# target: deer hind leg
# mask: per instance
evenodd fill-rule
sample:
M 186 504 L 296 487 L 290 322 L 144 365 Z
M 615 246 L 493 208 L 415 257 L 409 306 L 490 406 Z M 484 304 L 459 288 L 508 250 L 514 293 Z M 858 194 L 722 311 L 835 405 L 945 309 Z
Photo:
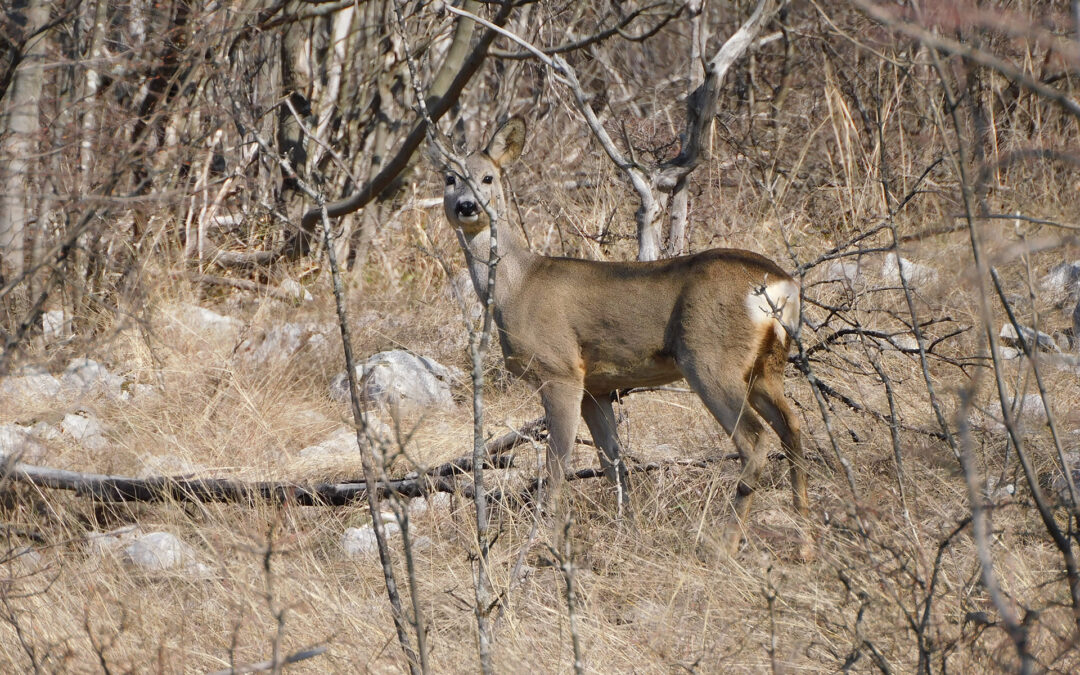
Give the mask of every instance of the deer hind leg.
M 757 379 L 751 389 L 749 399 L 750 404 L 774 431 L 780 439 L 782 448 L 790 463 L 790 478 L 792 487 L 794 509 L 802 516 L 808 516 L 807 477 L 806 465 L 801 440 L 800 423 L 784 396 L 780 380 Z
M 735 519 L 728 524 L 723 537 L 725 550 L 730 556 L 737 552 L 755 492 L 759 488 L 761 474 L 766 460 L 766 454 L 761 442 L 762 423 L 747 403 L 746 393 L 743 387 L 717 376 L 702 368 L 686 368 L 683 373 L 691 387 L 700 397 L 710 412 L 731 437 L 741 460 L 742 468 L 736 487 L 734 498 Z
M 581 401 L 581 412 L 597 447 L 597 453 L 605 475 L 615 487 L 619 503 L 619 515 L 622 516 L 625 508 L 629 507 L 627 467 L 621 457 L 621 446 L 618 439 L 616 422 L 612 404 L 608 395 L 604 394 L 595 396 L 586 392 Z
M 807 492 L 807 469 L 801 441 L 800 423 L 783 394 L 782 380 L 778 378 L 769 379 L 763 378 L 755 381 L 751 389 L 749 400 L 752 406 L 776 433 L 780 439 L 782 448 L 790 463 L 790 477 L 795 511 L 805 519 L 809 514 L 809 508 Z M 812 538 L 804 535 L 799 550 L 799 556 L 804 560 L 811 560 L 814 556 L 814 544 Z

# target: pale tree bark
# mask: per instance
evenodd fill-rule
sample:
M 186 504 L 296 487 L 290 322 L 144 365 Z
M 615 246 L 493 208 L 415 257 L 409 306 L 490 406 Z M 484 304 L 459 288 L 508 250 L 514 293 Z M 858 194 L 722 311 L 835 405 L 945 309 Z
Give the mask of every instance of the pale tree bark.
M 638 212 L 639 260 L 653 260 L 659 257 L 662 221 L 662 207 L 671 197 L 674 201 L 671 211 L 672 224 L 679 222 L 679 230 L 675 233 L 680 240 L 684 238 L 686 213 L 686 182 L 689 175 L 701 161 L 703 138 L 715 114 L 721 86 L 728 71 L 751 47 L 764 26 L 779 10 L 778 0 L 759 0 L 751 16 L 721 47 L 706 64 L 703 82 L 692 91 L 687 100 L 686 122 L 682 137 L 682 147 L 677 157 L 660 165 L 650 176 L 651 194 L 648 200 L 644 199 Z M 661 208 L 645 207 L 650 203 L 660 204 Z M 700 43 L 692 45 L 692 52 L 701 47 Z
M 307 53 L 309 42 L 305 31 L 314 30 L 309 22 L 289 24 L 281 37 L 279 60 L 281 75 L 281 89 L 290 105 L 278 105 L 277 143 L 279 150 L 289 161 L 297 176 L 285 176 L 282 181 L 280 197 L 285 204 L 285 212 L 292 216 L 290 204 L 299 201 L 301 195 L 296 186 L 296 178 L 307 180 L 308 156 L 305 138 L 299 123 L 292 112 L 306 118 L 310 113 L 310 102 L 307 93 L 310 83 L 310 65 Z M 289 256 L 296 257 L 306 254 L 310 250 L 311 238 L 308 233 L 296 233 L 285 248 Z M 287 6 L 288 11 L 298 13 L 304 4 L 295 0 Z
M 635 216 L 638 230 L 638 261 L 656 260 L 660 257 L 661 249 L 663 216 L 673 194 L 682 189 L 688 176 L 700 162 L 702 150 L 702 138 L 715 113 L 721 85 L 730 67 L 750 49 L 763 27 L 779 10 L 779 0 L 759 0 L 751 16 L 723 45 L 705 66 L 704 80 L 688 97 L 685 129 L 682 135 L 682 148 L 676 158 L 658 165 L 646 166 L 620 151 L 594 110 L 572 67 L 560 56 L 547 54 L 524 39 L 465 10 L 447 5 L 447 11 L 479 22 L 515 41 L 552 69 L 557 79 L 570 89 L 578 109 L 595 137 L 612 162 L 623 172 L 640 199 Z
M 329 63 L 325 66 L 326 74 L 326 84 L 317 99 L 317 123 L 315 135 L 321 145 L 313 151 L 312 167 L 320 167 L 331 141 L 330 133 L 341 114 L 339 105 L 343 76 L 352 55 L 352 46 L 355 41 L 352 37 L 356 8 L 349 6 L 332 15 L 329 42 L 326 52 Z
M 37 154 L 37 134 L 39 130 L 39 107 L 43 81 L 40 59 L 46 49 L 43 35 L 39 35 L 24 46 L 20 64 L 14 72 L 12 84 L 4 103 L 3 130 L 5 139 L 0 149 L 0 286 L 23 275 L 26 266 L 25 253 L 26 227 L 32 212 L 29 194 L 33 192 L 30 182 L 33 167 L 31 158 Z M 48 22 L 49 4 L 44 0 L 31 0 L 14 4 L 15 22 L 20 24 L 25 33 L 29 33 Z
M 688 0 L 686 7 L 690 21 L 691 32 L 690 55 L 687 72 L 688 82 L 688 93 L 692 95 L 703 83 L 705 78 L 704 65 L 704 56 L 708 35 L 707 14 L 704 10 L 704 0 Z M 687 187 L 687 181 L 683 180 L 676 187 L 673 193 L 669 213 L 669 235 L 665 253 L 669 256 L 678 256 L 686 251 L 686 229 L 689 207 L 689 197 Z
M 425 138 L 428 124 L 427 119 L 419 119 L 407 135 L 395 148 L 395 154 L 382 164 L 382 168 L 361 187 L 349 196 L 326 206 L 328 217 L 335 218 L 352 213 L 364 207 L 400 180 L 401 176 L 413 166 L 416 159 L 416 151 Z M 459 61 L 452 60 L 449 56 L 457 53 L 453 46 L 435 77 L 435 81 L 448 81 L 444 90 L 432 87 L 427 94 L 427 105 L 431 120 L 437 122 L 458 98 L 465 85 L 475 74 L 486 57 L 488 48 L 497 34 L 489 29 L 480 39 Z M 470 44 L 473 26 L 470 22 L 459 22 L 455 31 L 454 42 L 463 41 L 466 45 Z M 320 209 L 308 209 L 301 221 L 301 227 L 306 231 L 311 231 L 320 219 L 321 213 Z M 506 22 L 513 7 L 508 0 L 501 3 L 492 22 L 483 22 L 499 26 Z M 444 71 L 449 74 L 445 77 L 441 76 Z
M 79 167 L 79 183 L 81 194 L 87 194 L 90 190 L 92 181 L 91 177 L 95 153 L 98 146 L 97 140 L 98 120 L 93 102 L 101 88 L 101 75 L 99 70 L 102 66 L 102 60 L 105 55 L 104 42 L 105 25 L 108 17 L 108 0 L 98 0 L 93 6 L 91 37 L 88 51 L 89 63 L 84 78 L 84 90 L 82 99 L 91 103 L 84 113 L 81 124 Z

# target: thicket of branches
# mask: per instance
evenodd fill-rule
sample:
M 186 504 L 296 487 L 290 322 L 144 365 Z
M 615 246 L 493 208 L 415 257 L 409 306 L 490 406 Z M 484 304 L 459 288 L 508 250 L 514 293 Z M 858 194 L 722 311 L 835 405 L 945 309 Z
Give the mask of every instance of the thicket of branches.
M 818 462 L 850 488 L 850 558 L 837 569 L 862 607 L 887 605 L 912 637 L 919 672 L 943 669 L 954 650 L 1005 635 L 1014 649 L 1007 660 L 1021 671 L 1069 667 L 1080 632 L 1080 565 L 1076 558 L 1078 511 L 1067 428 L 1058 423 L 1048 373 L 1069 355 L 1042 351 L 1034 330 L 1057 335 L 1066 352 L 1077 338 L 1065 300 L 1042 297 L 1036 279 L 1074 243 L 1080 106 L 1075 97 L 1080 51 L 1076 13 L 1061 3 L 706 2 L 544 2 L 306 1 L 210 3 L 85 0 L 18 0 L 0 18 L 0 377 L 51 356 L 41 339 L 45 312 L 59 311 L 69 351 L 88 350 L 122 322 L 138 319 L 161 267 L 208 285 L 269 284 L 287 273 L 317 277 L 329 253 L 356 289 L 387 225 L 430 193 L 420 148 L 434 132 L 459 145 L 512 113 L 527 114 L 534 139 L 512 190 L 527 233 L 556 225 L 559 244 L 545 253 L 644 260 L 729 243 L 768 227 L 779 259 L 803 280 L 804 319 L 792 365 L 802 378 L 803 408 L 817 420 Z M 889 479 L 910 524 L 912 446 L 946 454 L 967 483 L 968 507 L 940 542 L 875 530 L 862 512 L 863 496 L 881 487 L 856 483 L 850 449 L 868 434 L 888 438 L 894 453 Z M 1032 597 L 1008 597 L 995 575 L 993 515 L 1003 508 L 1030 513 L 1031 533 L 1055 548 L 1060 569 Z M 983 604 L 972 601 L 962 627 L 941 628 L 938 601 L 940 559 L 960 536 L 972 537 Z M 855 274 L 893 255 L 935 250 L 949 249 L 932 284 L 904 264 L 892 275 Z M 1037 391 L 1050 433 L 1025 433 L 1017 417 L 1021 395 Z M 397 607 L 398 635 L 416 670 L 425 665 L 422 622 L 407 623 Z M 884 671 L 899 656 L 882 654 L 856 624 L 847 666 L 864 656 Z M 574 199 L 601 186 L 612 198 L 596 200 L 603 219 L 575 220 Z M 1002 359 L 1001 323 L 1012 324 L 1024 365 L 1019 375 Z M 972 414 L 1000 421 L 997 436 L 971 429 Z M 990 478 L 1020 486 L 1006 499 L 988 487 Z M 1065 491 L 1046 489 L 1052 478 L 1064 479 Z

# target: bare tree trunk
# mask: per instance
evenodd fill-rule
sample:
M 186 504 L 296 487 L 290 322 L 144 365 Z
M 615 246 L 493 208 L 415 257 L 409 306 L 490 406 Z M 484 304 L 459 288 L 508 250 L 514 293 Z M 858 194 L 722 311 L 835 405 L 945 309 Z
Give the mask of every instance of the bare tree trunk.
M 0 149 L 0 286 L 21 276 L 25 269 L 25 244 L 26 226 L 32 210 L 27 195 L 31 192 L 29 182 L 33 167 L 30 158 L 36 155 L 36 135 L 39 130 L 39 105 L 43 81 L 43 72 L 37 58 L 44 53 L 45 41 L 39 36 L 25 48 L 20 67 L 15 71 L 6 107 L 7 111 L 2 128 L 7 137 Z M 28 33 L 47 22 L 49 13 L 48 4 L 43 0 L 30 0 L 26 3 L 15 2 L 15 11 L 21 10 L 23 24 Z M 6 309 L 18 311 L 18 308 L 9 304 Z M 19 294 L 15 294 L 16 304 Z
M 662 224 L 664 208 L 668 199 L 668 195 L 652 190 L 644 191 L 638 190 L 641 203 L 635 215 L 638 229 L 638 261 L 645 261 L 658 260 L 661 252 Z
M 707 15 L 703 6 L 703 0 L 689 0 L 686 7 L 690 17 L 691 31 L 690 57 L 688 67 L 688 93 L 692 94 L 704 82 L 705 76 L 703 65 L 703 57 L 708 37 Z M 669 213 L 669 236 L 666 250 L 667 256 L 678 256 L 686 251 L 686 228 L 689 206 L 687 181 L 683 180 L 677 184 L 673 192 Z
M 668 202 L 667 195 L 671 195 L 671 224 L 678 229 L 672 238 L 680 240 L 680 249 L 685 235 L 685 222 L 687 211 L 686 181 L 688 176 L 700 162 L 702 151 L 702 137 L 710 125 L 716 110 L 721 85 L 730 67 L 748 51 L 763 27 L 778 12 L 777 0 L 759 0 L 751 16 L 721 47 L 706 65 L 700 85 L 692 89 L 687 101 L 687 114 L 681 151 L 676 158 L 663 164 L 652 173 L 650 182 L 654 186 L 652 200 L 643 200 L 642 207 L 638 213 L 639 241 L 639 260 L 652 260 L 659 256 L 661 216 L 659 211 L 646 222 L 647 201 L 659 202 L 661 206 Z M 704 36 L 695 31 L 694 42 L 704 42 Z M 697 64 L 691 64 L 693 70 Z
M 345 198 L 327 205 L 328 217 L 335 218 L 357 211 L 393 185 L 413 165 L 416 150 L 424 139 L 427 131 L 427 120 L 419 120 L 399 146 L 396 152 L 385 164 L 378 174 L 368 179 L 367 183 Z M 431 119 L 437 122 L 458 98 L 465 85 L 479 69 L 497 33 L 489 29 L 458 63 L 444 62 L 442 67 L 453 73 L 445 91 L 432 88 L 428 93 L 428 105 Z M 510 0 L 504 0 L 492 21 L 494 25 L 500 26 L 506 22 L 513 8 Z M 313 228 L 321 216 L 320 209 L 309 209 L 302 218 L 301 225 L 304 229 Z M 474 27 L 459 22 L 454 39 L 468 41 Z
M 302 118 L 310 115 L 310 101 L 305 93 L 310 83 L 310 65 L 306 52 L 309 43 L 304 33 L 307 22 L 291 24 L 285 31 L 281 38 L 280 64 L 281 76 L 281 89 L 289 104 L 283 102 L 278 108 L 277 142 L 279 150 L 289 161 L 292 168 L 300 179 L 306 180 L 308 159 L 304 135 L 299 123 L 293 115 L 293 111 Z M 311 248 L 312 233 L 307 230 L 290 234 L 292 238 L 286 247 L 287 254 L 291 257 L 298 257 L 306 254 Z M 285 212 L 292 218 L 291 203 L 300 199 L 295 177 L 285 176 L 282 181 L 280 197 L 285 204 Z M 293 2 L 289 4 L 289 11 L 300 12 L 301 3 Z
M 101 59 L 104 55 L 103 47 L 105 26 L 108 14 L 108 0 L 97 0 L 91 19 L 93 24 L 88 52 L 89 64 L 85 74 L 83 100 L 91 102 L 83 116 L 81 128 L 79 167 L 79 186 L 82 194 L 87 194 L 91 186 L 91 172 L 97 144 L 96 134 L 98 123 L 95 106 L 92 102 L 100 89 L 101 79 L 98 69 Z

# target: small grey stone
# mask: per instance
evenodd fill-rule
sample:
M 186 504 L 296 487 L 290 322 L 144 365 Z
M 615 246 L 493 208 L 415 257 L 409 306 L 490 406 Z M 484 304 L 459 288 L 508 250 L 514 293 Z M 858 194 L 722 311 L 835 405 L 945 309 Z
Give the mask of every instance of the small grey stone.
M 913 335 L 907 334 L 893 335 L 889 340 L 882 339 L 877 341 L 882 351 L 901 351 L 905 353 L 917 353 L 919 348 L 917 339 Z
M 416 355 L 404 350 L 393 350 L 375 354 L 364 363 L 356 366 L 356 374 L 363 399 L 385 406 L 398 406 L 420 408 L 452 409 L 454 404 L 450 386 L 452 381 L 464 379 L 464 373 L 457 369 L 451 369 L 429 358 Z M 333 399 L 343 403 L 348 401 L 347 373 L 338 373 L 330 385 L 330 394 Z
M 15 424 L 0 425 L 0 464 L 6 463 L 9 458 L 17 461 L 31 464 L 40 462 L 45 457 L 46 449 L 31 433 L 29 429 Z
M 20 399 L 40 400 L 57 396 L 61 390 L 61 383 L 56 377 L 47 373 L 37 373 L 12 376 L 3 379 L 0 383 L 0 392 Z
M 143 532 L 138 526 L 133 525 L 106 532 L 90 532 L 85 537 L 87 553 L 100 557 L 120 554 L 124 545 L 142 536 Z
M 302 457 L 316 457 L 354 453 L 358 451 L 355 431 L 345 428 L 337 431 L 329 437 L 314 445 L 306 447 L 299 451 L 298 455 Z
M 839 282 L 846 286 L 853 288 L 858 288 L 865 287 L 866 283 L 865 279 L 862 273 L 862 266 L 860 262 L 856 260 L 846 259 L 832 261 L 826 269 L 824 280 L 832 282 Z
M 410 499 L 408 505 L 408 509 L 410 516 L 414 517 L 423 515 L 429 512 L 437 513 L 449 511 L 452 501 L 450 494 L 443 492 L 437 492 Z
M 1018 399 L 1014 399 L 1013 404 L 1014 408 L 1019 416 L 1043 423 L 1047 422 L 1047 416 L 1042 397 L 1038 394 L 1027 394 Z
M 187 303 L 165 308 L 163 313 L 170 318 L 175 326 L 208 340 L 213 339 L 228 342 L 235 340 L 243 327 L 243 323 L 235 318 L 225 316 L 206 308 Z
M 1055 352 L 1060 351 L 1058 346 L 1052 336 L 1041 331 L 1036 331 L 1033 329 L 1025 326 L 1021 326 L 1021 332 L 1026 342 L 1034 343 L 1037 348 L 1044 351 Z M 1003 324 L 999 333 L 999 337 L 1003 343 L 1011 347 L 1020 348 L 1020 340 L 1014 325 L 1011 322 Z
M 44 340 L 51 343 L 65 338 L 67 333 L 65 322 L 65 316 L 63 310 L 50 310 L 42 314 L 42 327 Z
M 1007 482 L 1000 484 L 998 478 L 994 476 L 989 476 L 986 481 L 986 495 L 993 501 L 1001 501 L 1015 495 L 1016 489 L 1013 483 Z
M 413 551 L 429 551 L 432 547 L 434 543 L 432 539 L 425 535 L 416 535 L 410 537 L 410 541 Z
M 124 559 L 134 566 L 147 571 L 159 571 L 179 569 L 194 571 L 201 571 L 195 550 L 171 533 L 163 532 L 151 532 L 133 540 L 124 547 Z
M 330 436 L 317 444 L 306 447 L 297 454 L 302 457 L 317 457 L 352 454 L 358 452 L 357 437 L 355 430 L 348 428 L 341 428 Z M 368 432 L 373 441 L 380 445 L 391 443 L 394 437 L 392 430 L 385 424 L 379 420 L 369 415 L 367 419 Z
M 298 282 L 292 279 L 287 278 L 280 283 L 278 287 L 280 291 L 287 294 L 292 300 L 298 303 L 305 303 L 312 302 L 314 298 L 311 293 Z
M 999 352 L 1002 359 L 1007 360 L 1012 360 L 1018 358 L 1022 354 L 1018 349 L 1011 347 L 1004 346 L 999 348 Z
M 1070 310 L 1080 299 L 1080 260 L 1069 262 L 1062 262 L 1052 268 L 1049 273 L 1043 276 L 1039 281 L 1039 286 L 1045 297 L 1055 305 L 1067 305 Z
M 60 378 L 62 388 L 74 396 L 93 395 L 100 395 L 113 399 L 118 399 L 122 393 L 124 382 L 123 378 L 110 372 L 106 367 L 94 360 L 87 358 L 78 358 L 71 361 Z
M 304 349 L 314 350 L 325 349 L 330 344 L 326 334 L 328 327 L 313 323 L 288 323 L 278 326 L 274 326 L 251 337 L 245 339 L 236 350 L 243 359 L 256 366 L 264 366 L 274 362 L 286 361 Z
M 62 439 L 62 432 L 54 426 L 42 421 L 38 421 L 29 428 L 29 431 L 34 437 L 44 441 L 55 441 Z
M 363 556 L 375 554 L 378 549 L 374 525 L 367 525 L 359 528 L 349 528 L 344 531 L 341 541 L 342 547 L 347 556 Z M 383 527 L 385 535 L 389 538 L 400 534 L 400 526 L 395 522 L 384 522 Z
M 134 383 L 124 387 L 121 396 L 121 400 L 143 403 L 159 400 L 159 392 L 153 385 L 140 383 Z
M 91 450 L 100 450 L 107 446 L 108 442 L 104 436 L 104 428 L 95 416 L 84 411 L 77 413 L 68 413 L 64 417 L 60 427 L 61 431 L 83 446 Z
M 139 457 L 140 467 L 136 475 L 141 479 L 163 476 L 190 476 L 205 471 L 205 467 L 191 462 L 175 455 L 158 455 L 144 454 Z
M 889 282 L 897 285 L 901 283 L 900 272 L 902 268 L 904 279 L 912 286 L 917 287 L 935 284 L 939 278 L 936 270 L 928 266 L 913 262 L 898 256 L 893 252 L 886 255 L 881 274 Z

